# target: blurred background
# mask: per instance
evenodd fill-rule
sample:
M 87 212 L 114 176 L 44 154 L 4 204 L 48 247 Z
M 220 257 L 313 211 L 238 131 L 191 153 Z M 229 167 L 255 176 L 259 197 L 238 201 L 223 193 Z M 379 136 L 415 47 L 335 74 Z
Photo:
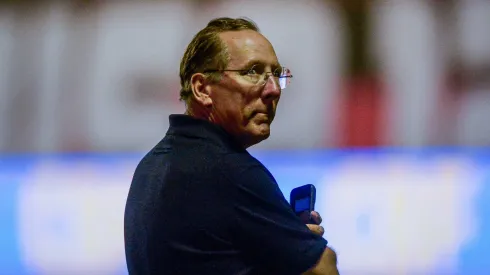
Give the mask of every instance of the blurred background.
M 255 21 L 274 46 L 281 63 L 290 68 L 294 76 L 292 83 L 283 93 L 270 138 L 250 150 L 273 172 L 286 198 L 293 187 L 308 183 L 316 184 L 318 190 L 317 209 L 324 218 L 325 236 L 337 251 L 342 274 L 490 274 L 490 91 L 490 1 L 450 0 L 268 0 L 119 1 L 85 0 L 56 1 L 0 0 L 0 274 L 126 274 L 122 225 L 125 200 L 134 168 L 143 155 L 166 134 L 169 113 L 184 113 L 184 104 L 178 100 L 180 59 L 192 37 L 215 16 L 247 17 Z

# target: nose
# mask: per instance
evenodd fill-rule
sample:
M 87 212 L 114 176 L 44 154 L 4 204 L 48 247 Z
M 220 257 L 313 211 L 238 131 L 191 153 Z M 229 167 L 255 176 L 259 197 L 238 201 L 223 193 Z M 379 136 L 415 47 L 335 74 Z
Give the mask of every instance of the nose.
M 281 94 L 281 89 L 278 82 L 275 79 L 272 75 L 269 75 L 266 81 L 262 95 L 263 99 L 267 101 L 271 101 L 275 100 L 279 98 Z

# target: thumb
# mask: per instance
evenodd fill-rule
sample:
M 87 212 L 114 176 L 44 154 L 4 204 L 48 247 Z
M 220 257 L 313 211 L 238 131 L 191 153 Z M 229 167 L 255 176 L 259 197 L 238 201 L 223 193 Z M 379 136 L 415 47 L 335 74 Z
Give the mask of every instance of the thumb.
M 322 226 L 314 224 L 306 224 L 307 226 L 312 232 L 321 236 L 323 236 L 324 232 L 324 228 Z

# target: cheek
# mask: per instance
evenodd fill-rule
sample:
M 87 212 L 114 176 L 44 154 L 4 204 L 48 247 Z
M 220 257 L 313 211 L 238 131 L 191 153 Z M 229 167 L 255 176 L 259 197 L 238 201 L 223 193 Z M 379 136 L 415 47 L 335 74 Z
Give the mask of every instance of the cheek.
M 233 104 L 235 112 L 240 112 L 242 117 L 245 118 L 250 118 L 250 117 L 253 113 L 255 109 L 254 107 L 255 103 L 255 98 L 249 93 L 237 93 L 234 99 L 232 104 Z
M 252 105 L 245 105 L 243 109 L 242 114 L 244 118 L 249 119 L 251 118 L 254 112 L 254 109 Z
M 245 99 L 238 94 L 234 94 L 236 95 L 230 96 L 220 103 L 219 107 L 222 114 L 226 120 L 231 121 L 229 120 L 236 121 L 233 123 L 243 124 L 239 121 L 242 121 L 248 117 L 252 113 L 248 110 L 253 110 L 250 108 L 248 108 Z
M 228 116 L 229 119 L 233 118 L 233 120 L 241 121 L 246 124 L 253 114 L 255 110 L 254 106 L 258 104 L 257 100 L 260 100 L 260 92 L 252 87 L 237 84 L 232 86 L 228 89 L 223 91 L 219 91 L 218 100 L 219 108 L 224 111 L 222 114 Z

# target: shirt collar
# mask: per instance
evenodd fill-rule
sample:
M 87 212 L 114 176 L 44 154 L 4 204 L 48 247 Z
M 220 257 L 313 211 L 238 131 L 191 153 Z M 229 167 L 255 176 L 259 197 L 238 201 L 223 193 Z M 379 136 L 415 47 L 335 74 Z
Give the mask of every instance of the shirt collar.
M 170 127 L 167 133 L 169 135 L 193 137 L 207 140 L 222 147 L 226 147 L 235 151 L 247 151 L 237 141 L 220 126 L 206 120 L 197 118 L 183 114 L 171 114 L 169 118 Z

